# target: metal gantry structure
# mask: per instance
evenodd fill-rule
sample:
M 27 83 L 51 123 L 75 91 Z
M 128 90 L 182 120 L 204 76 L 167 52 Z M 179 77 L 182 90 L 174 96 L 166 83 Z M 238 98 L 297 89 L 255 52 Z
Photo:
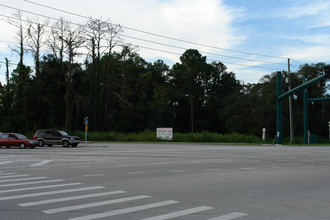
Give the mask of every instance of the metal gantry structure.
M 330 79 L 330 65 L 327 65 L 324 70 L 324 74 L 321 75 L 309 81 L 305 78 L 305 82 L 299 86 L 287 92 L 282 94 L 282 73 L 277 71 L 276 78 L 276 133 L 276 144 L 282 144 L 283 142 L 282 119 L 282 105 L 283 99 L 289 96 L 298 91 L 303 89 L 303 107 L 304 115 L 303 113 L 304 140 L 304 144 L 309 144 L 308 141 L 308 102 L 330 101 L 330 98 L 315 98 L 309 99 L 308 97 L 307 88 L 311 85 L 320 81 L 323 81 L 327 79 Z

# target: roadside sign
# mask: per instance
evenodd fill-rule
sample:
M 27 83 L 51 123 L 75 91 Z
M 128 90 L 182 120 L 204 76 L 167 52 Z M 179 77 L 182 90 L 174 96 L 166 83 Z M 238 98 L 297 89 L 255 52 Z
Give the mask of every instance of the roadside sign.
M 168 140 L 172 141 L 173 137 L 173 128 L 157 128 L 157 139 L 166 140 Z

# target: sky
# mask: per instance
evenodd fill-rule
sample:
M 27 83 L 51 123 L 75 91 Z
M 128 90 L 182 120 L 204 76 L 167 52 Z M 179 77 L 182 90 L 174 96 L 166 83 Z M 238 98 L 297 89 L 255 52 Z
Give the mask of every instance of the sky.
M 288 71 L 288 58 L 290 58 L 290 71 L 296 71 L 300 65 L 322 62 L 330 63 L 330 0 L 185 0 L 75 0 L 1 0 L 0 5 L 0 82 L 5 82 L 5 56 L 12 63 L 18 63 L 18 55 L 9 48 L 15 48 L 15 28 L 6 22 L 11 15 L 18 10 L 22 10 L 23 16 L 37 19 L 42 22 L 47 17 L 58 19 L 61 17 L 73 23 L 86 24 L 86 17 L 111 21 L 114 24 L 120 24 L 123 28 L 123 39 L 125 43 L 130 43 L 138 46 L 137 52 L 148 62 L 153 62 L 159 59 L 164 60 L 170 67 L 177 62 L 186 49 L 198 49 L 201 54 L 207 57 L 208 62 L 219 61 L 225 64 L 230 72 L 234 72 L 237 79 L 246 83 L 257 83 L 265 75 L 277 71 Z M 27 54 L 25 59 L 29 64 L 33 65 L 31 54 Z M 16 65 L 10 65 L 10 72 L 14 69 Z M 47 48 L 44 48 L 44 53 L 48 52 Z M 56 22 L 50 18 L 50 23 Z

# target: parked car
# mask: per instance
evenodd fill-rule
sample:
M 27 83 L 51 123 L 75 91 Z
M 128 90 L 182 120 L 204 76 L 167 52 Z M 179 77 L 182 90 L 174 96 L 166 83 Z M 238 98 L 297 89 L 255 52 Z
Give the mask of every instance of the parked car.
M 1 147 L 1 146 L 5 146 L 8 148 L 12 147 L 13 146 L 17 146 L 21 148 L 25 148 L 27 147 L 32 148 L 36 148 L 34 147 L 39 146 L 39 142 L 38 141 L 29 139 L 25 136 L 21 134 L 17 133 L 2 133 L 0 137 L 0 149 Z
M 61 145 L 64 147 L 68 147 L 71 145 L 72 147 L 76 147 L 81 141 L 80 141 L 79 137 L 70 135 L 64 131 L 60 130 L 42 129 L 41 130 L 37 130 L 34 136 L 34 139 L 38 141 L 40 146 L 49 145 L 47 146 L 57 145 Z

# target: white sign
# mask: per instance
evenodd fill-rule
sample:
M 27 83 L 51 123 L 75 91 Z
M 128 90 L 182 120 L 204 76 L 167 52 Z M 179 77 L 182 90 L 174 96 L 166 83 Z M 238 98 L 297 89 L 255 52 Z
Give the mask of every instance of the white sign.
M 166 140 L 172 140 L 173 138 L 173 128 L 157 128 L 157 139 Z

